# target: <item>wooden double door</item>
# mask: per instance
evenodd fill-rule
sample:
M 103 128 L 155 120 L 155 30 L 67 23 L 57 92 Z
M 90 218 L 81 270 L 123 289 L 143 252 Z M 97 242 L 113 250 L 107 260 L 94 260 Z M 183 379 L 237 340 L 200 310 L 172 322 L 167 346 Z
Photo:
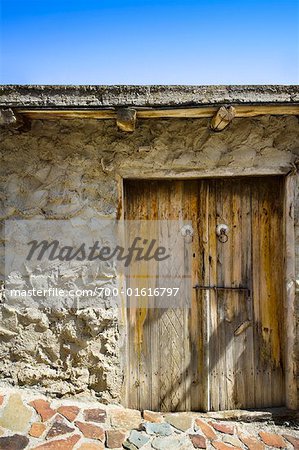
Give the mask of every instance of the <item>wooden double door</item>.
M 137 220 L 191 220 L 194 233 L 192 239 L 192 271 L 191 308 L 128 309 L 127 322 L 126 402 L 131 408 L 167 411 L 212 411 L 242 408 L 257 408 L 284 405 L 285 400 L 282 335 L 283 331 L 283 273 L 284 267 L 283 234 L 283 179 L 279 177 L 245 177 L 176 181 L 148 181 L 128 180 L 125 184 L 125 218 Z M 219 235 L 219 225 L 226 225 L 229 230 Z M 141 289 L 145 278 L 139 279 Z

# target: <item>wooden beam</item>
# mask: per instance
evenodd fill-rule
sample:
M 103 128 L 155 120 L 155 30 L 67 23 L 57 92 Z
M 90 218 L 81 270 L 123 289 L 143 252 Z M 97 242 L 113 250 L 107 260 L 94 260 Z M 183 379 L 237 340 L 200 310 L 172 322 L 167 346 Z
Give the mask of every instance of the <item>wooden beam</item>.
M 15 109 L 16 112 L 32 120 L 37 119 L 47 119 L 51 120 L 64 119 L 116 119 L 117 114 L 115 109 L 39 109 Z M 152 108 L 136 109 L 136 115 L 138 119 L 183 118 L 212 118 L 218 110 L 220 106 L 203 106 L 205 107 L 154 109 Z M 299 115 L 299 104 L 291 105 L 235 105 L 235 118 L 248 117 L 254 117 L 264 115 Z
M 128 132 L 132 132 L 135 130 L 136 120 L 136 110 L 131 108 L 124 108 L 122 109 L 118 109 L 117 111 L 117 115 L 116 120 L 118 128 L 122 131 Z
M 232 121 L 236 114 L 236 109 L 232 106 L 223 106 L 219 108 L 219 109 L 212 119 L 210 126 L 211 130 L 216 131 L 221 131 L 225 129 L 230 123 Z

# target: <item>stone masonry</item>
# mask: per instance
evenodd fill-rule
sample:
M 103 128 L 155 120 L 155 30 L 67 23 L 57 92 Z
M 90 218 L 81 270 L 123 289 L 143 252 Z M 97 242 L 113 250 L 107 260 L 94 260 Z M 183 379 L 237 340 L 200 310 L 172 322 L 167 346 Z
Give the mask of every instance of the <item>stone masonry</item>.
M 140 412 L 113 405 L 104 405 L 91 398 L 79 397 L 66 400 L 50 399 L 33 390 L 23 389 L 13 389 L 3 386 L 0 389 L 0 450 L 38 449 L 43 450 L 98 450 L 107 448 L 111 449 L 144 450 L 190 450 L 194 449 L 245 450 L 257 450 L 278 449 L 297 450 L 299 446 L 299 427 L 287 421 L 282 425 L 275 425 L 269 413 L 252 413 L 240 410 L 240 418 L 247 421 L 220 420 L 216 413 L 173 413 L 164 415 L 148 411 Z M 258 418 L 263 421 L 255 422 Z

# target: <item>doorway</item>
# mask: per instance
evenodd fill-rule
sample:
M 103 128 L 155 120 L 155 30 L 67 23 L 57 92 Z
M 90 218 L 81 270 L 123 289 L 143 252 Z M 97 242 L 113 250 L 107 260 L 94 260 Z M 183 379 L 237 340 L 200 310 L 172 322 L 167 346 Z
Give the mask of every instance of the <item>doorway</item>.
M 151 181 L 129 180 L 125 181 L 125 218 L 131 220 L 191 220 L 193 229 L 192 248 L 192 277 L 191 308 L 142 309 L 128 310 L 127 331 L 127 362 L 126 375 L 127 405 L 132 408 L 162 411 L 210 411 L 281 406 L 285 404 L 285 388 L 283 358 L 283 305 L 284 291 L 283 287 L 284 267 L 283 199 L 284 185 L 282 176 L 265 177 L 219 178 L 215 179 Z M 136 333 L 142 326 L 142 339 L 136 339 Z

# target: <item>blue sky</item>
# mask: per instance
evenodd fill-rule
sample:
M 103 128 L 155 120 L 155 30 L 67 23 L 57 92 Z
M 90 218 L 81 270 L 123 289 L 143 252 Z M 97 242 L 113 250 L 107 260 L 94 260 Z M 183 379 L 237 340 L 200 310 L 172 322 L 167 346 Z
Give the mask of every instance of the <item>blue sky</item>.
M 297 84 L 299 80 L 299 0 L 225 0 L 196 1 L 192 0 L 123 0 L 0 0 L 0 83 L 5 84 Z

